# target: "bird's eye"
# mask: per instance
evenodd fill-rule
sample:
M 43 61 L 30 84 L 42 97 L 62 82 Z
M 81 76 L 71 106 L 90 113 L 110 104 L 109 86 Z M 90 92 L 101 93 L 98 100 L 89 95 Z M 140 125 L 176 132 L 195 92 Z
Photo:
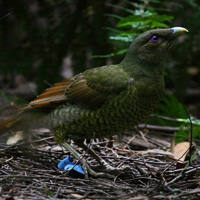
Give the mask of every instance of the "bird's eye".
M 151 39 L 153 42 L 158 42 L 159 41 L 159 37 L 154 35 Z

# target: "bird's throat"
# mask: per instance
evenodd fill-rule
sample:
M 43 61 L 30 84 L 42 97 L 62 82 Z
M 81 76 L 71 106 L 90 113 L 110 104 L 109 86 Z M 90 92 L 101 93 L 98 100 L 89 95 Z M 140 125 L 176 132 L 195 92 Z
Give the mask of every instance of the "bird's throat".
M 133 59 L 135 60 L 123 60 L 120 64 L 124 71 L 129 74 L 129 76 L 135 79 L 136 80 L 140 80 L 144 78 L 152 79 L 163 79 L 164 77 L 164 72 L 165 66 L 164 62 L 153 64 L 143 62 Z

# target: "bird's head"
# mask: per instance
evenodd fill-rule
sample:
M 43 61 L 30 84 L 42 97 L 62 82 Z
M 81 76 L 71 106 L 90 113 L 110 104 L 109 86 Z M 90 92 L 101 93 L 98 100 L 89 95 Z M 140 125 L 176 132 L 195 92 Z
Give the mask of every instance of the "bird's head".
M 166 56 L 170 49 L 173 42 L 178 36 L 184 34 L 182 33 L 188 32 L 188 30 L 184 28 L 180 27 L 173 27 L 175 28 L 161 29 L 156 29 L 147 31 L 144 33 L 140 35 L 134 40 L 130 46 L 126 56 L 124 60 L 126 60 L 130 63 L 132 59 L 135 62 L 141 62 L 149 64 L 163 64 L 165 60 Z

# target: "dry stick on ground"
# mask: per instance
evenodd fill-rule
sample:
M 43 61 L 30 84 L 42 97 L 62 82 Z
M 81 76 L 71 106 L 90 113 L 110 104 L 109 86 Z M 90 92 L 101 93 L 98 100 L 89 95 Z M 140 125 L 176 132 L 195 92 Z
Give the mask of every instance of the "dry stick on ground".
M 114 180 L 102 179 L 73 179 L 64 175 L 63 171 L 59 171 L 56 166 L 60 159 L 60 156 L 65 157 L 66 153 L 59 149 L 53 148 L 57 145 L 47 132 L 45 135 L 46 140 L 41 137 L 36 142 L 30 143 L 24 141 L 12 146 L 0 145 L 0 183 L 1 196 L 5 198 L 38 199 L 47 199 L 51 197 L 56 198 L 74 199 L 77 194 L 77 198 L 100 199 L 124 199 L 138 197 L 153 199 L 167 199 L 171 197 L 180 199 L 197 198 L 200 193 L 199 189 L 200 159 L 198 158 L 195 160 L 193 165 L 184 170 L 176 168 L 176 163 L 166 161 L 165 155 L 153 154 L 155 153 L 139 155 L 132 150 L 126 145 L 130 153 L 131 150 L 133 157 L 120 151 L 116 151 L 115 147 L 111 148 L 117 156 L 113 156 L 113 153 L 109 153 L 110 150 L 106 148 L 106 143 L 101 141 L 96 144 L 90 144 L 100 148 L 100 153 L 106 160 L 111 162 L 115 166 L 122 163 L 130 166 L 131 170 L 122 175 L 117 175 Z M 89 159 L 90 165 L 98 165 L 94 159 Z M 150 144 L 151 142 L 147 136 L 146 138 Z

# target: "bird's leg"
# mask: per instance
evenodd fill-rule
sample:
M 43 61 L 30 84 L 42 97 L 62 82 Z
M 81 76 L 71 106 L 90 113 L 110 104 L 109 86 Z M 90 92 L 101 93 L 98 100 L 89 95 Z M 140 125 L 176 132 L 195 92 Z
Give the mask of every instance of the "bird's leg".
M 84 141 L 77 140 L 73 141 L 85 151 L 89 153 L 90 155 L 100 163 L 100 165 L 104 167 L 107 172 L 119 173 L 119 171 L 122 171 L 128 168 L 127 166 L 122 167 L 118 168 L 113 167 L 110 165 L 102 158 L 98 155 L 91 149 L 86 145 L 82 142 Z
M 85 173 L 85 178 L 88 178 L 88 174 L 92 175 L 92 176 L 96 177 L 105 178 L 103 177 L 113 178 L 113 176 L 105 174 L 106 173 L 102 173 L 96 172 L 92 169 L 91 168 L 88 164 L 87 162 L 81 154 L 74 149 L 71 145 L 66 142 L 65 142 L 61 144 L 63 145 L 62 146 L 70 152 L 71 152 L 74 157 L 82 163 L 82 166 Z

